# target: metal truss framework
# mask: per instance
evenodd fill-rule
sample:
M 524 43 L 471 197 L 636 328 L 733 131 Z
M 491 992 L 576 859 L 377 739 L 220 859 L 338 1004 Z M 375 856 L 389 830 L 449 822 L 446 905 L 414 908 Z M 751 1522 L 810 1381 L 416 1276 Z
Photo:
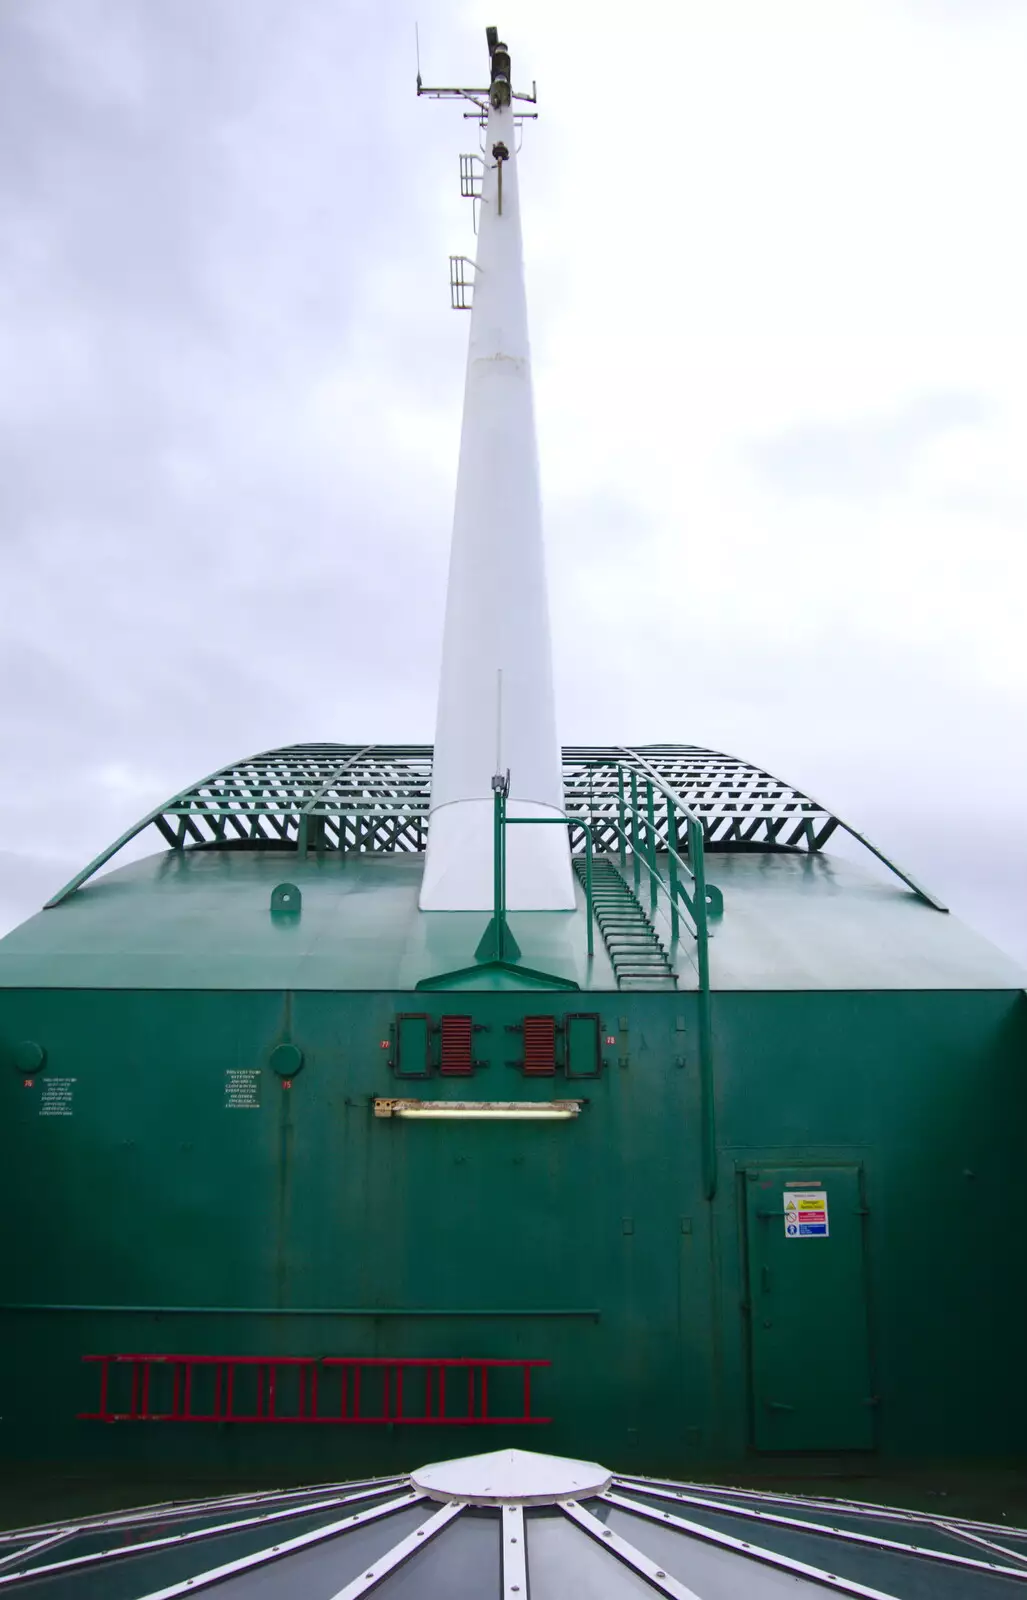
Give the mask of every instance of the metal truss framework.
M 408 1475 L 163 1505 L 0 1532 L 0 1590 L 54 1590 L 72 1598 L 111 1592 L 156 1600 L 227 1590 L 234 1596 L 289 1597 L 315 1592 L 339 1600 L 360 1600 L 368 1594 L 422 1596 L 474 1592 L 525 1600 L 531 1583 L 548 1594 L 573 1590 L 607 1600 L 629 1593 L 702 1600 L 729 1592 L 758 1600 L 787 1593 L 814 1600 L 832 1593 L 860 1600 L 904 1600 L 929 1593 L 977 1598 L 1014 1594 L 1027 1586 L 1027 1532 L 1020 1528 L 852 1501 L 730 1489 L 610 1474 L 604 1466 L 521 1451 L 506 1451 L 425 1466 Z M 587 1473 L 586 1494 L 569 1482 Z
M 349 745 L 324 743 L 287 746 L 231 763 L 168 800 L 134 825 L 47 902 L 48 909 L 61 903 L 140 833 L 152 825 L 169 848 L 230 848 L 388 853 L 425 851 L 427 837 L 433 754 L 431 745 Z M 947 909 L 858 832 L 804 792 L 737 757 L 689 745 L 654 745 L 634 747 L 564 747 L 563 766 L 567 814 L 592 823 L 595 850 L 613 852 L 618 846 L 619 771 L 627 769 L 658 780 L 673 796 L 678 818 L 695 817 L 702 825 L 706 846 L 715 850 L 789 850 L 816 853 L 840 830 L 856 839 L 921 898 L 941 911 Z M 667 847 L 667 795 L 658 791 L 654 823 L 660 845 Z M 573 849 L 584 850 L 584 832 L 571 831 Z

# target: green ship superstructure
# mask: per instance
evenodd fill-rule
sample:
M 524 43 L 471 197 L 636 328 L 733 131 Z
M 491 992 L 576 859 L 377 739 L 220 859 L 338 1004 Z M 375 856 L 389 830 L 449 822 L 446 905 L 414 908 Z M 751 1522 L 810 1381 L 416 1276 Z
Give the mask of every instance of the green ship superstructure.
M 743 761 L 690 747 L 567 749 L 563 766 L 578 905 L 571 913 L 506 913 L 517 956 L 501 964 L 483 944 L 491 916 L 417 910 L 432 751 L 323 745 L 294 746 L 224 768 L 145 819 L 168 849 L 102 875 L 84 874 L 0 945 L 5 1161 L 12 1196 L 2 1314 L 10 1357 L 2 1436 L 8 1459 L 196 1465 L 231 1474 L 260 1466 L 309 1475 L 391 1469 L 459 1450 L 468 1430 L 661 1472 L 778 1451 L 990 1458 L 1018 1452 L 1024 1414 L 1017 1358 L 1023 1287 L 1007 1256 L 1021 1220 L 1017 1171 L 1027 1013 L 1018 970 L 899 875 L 865 872 L 823 848 L 843 827 L 814 800 Z M 231 1369 L 168 1358 L 252 1358 Z

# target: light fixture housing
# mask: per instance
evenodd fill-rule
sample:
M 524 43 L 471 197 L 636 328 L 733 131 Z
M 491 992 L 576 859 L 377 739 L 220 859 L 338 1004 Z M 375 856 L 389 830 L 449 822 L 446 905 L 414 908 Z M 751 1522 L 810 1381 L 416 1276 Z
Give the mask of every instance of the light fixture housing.
M 583 1102 L 578 1099 L 542 1101 L 482 1101 L 428 1100 L 388 1097 L 376 1097 L 373 1103 L 374 1115 L 379 1118 L 399 1117 L 422 1120 L 555 1121 L 571 1120 L 579 1115 Z

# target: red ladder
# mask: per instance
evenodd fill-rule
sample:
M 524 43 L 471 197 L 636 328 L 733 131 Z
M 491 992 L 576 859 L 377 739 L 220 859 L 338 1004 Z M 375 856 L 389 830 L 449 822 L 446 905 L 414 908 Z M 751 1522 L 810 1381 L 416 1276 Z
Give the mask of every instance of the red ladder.
M 178 1422 L 470 1425 L 545 1424 L 552 1419 L 531 1414 L 531 1370 L 552 1365 L 541 1359 L 245 1356 L 142 1354 L 83 1355 L 83 1362 L 100 1364 L 99 1410 L 79 1413 L 80 1420 Z M 519 1414 L 492 1414 L 489 1410 L 489 1373 L 521 1369 Z M 404 1379 L 421 1376 L 422 1410 L 408 1411 L 410 1385 Z M 117 1409 L 111 1398 L 112 1377 L 116 1388 L 126 1393 L 128 1409 Z M 130 1367 L 130 1384 L 121 1383 L 119 1368 Z M 454 1414 L 447 1408 L 463 1399 L 466 1407 Z M 283 1381 L 289 1387 L 292 1406 L 282 1396 Z M 153 1396 L 155 1386 L 162 1392 L 163 1405 Z M 463 1375 L 467 1382 L 458 1386 L 452 1380 Z M 238 1386 L 247 1392 L 240 1399 Z

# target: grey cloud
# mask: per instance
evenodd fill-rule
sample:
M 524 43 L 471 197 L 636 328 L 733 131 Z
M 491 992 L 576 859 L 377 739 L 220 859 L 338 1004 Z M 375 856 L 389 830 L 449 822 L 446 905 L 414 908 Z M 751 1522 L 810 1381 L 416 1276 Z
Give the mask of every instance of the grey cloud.
M 748 456 L 757 473 L 777 490 L 789 494 L 837 497 L 853 500 L 873 500 L 902 489 L 919 450 L 951 429 L 978 425 L 990 418 L 990 407 L 983 398 L 966 392 L 925 396 L 894 415 L 839 425 L 820 425 L 793 429 L 752 444 Z
M 38 911 L 45 900 L 71 878 L 80 863 L 70 859 L 41 855 L 30 855 L 0 850 L 0 929 L 4 930 Z
M 310 0 L 29 0 L 0 7 L 0 631 L 0 850 L 0 925 L 27 912 L 150 806 L 230 759 L 303 738 L 430 739 L 467 323 L 447 310 L 446 255 L 472 248 L 469 209 L 456 193 L 457 152 L 474 144 L 457 111 L 417 102 L 413 92 L 413 17 L 421 14 L 426 76 L 477 75 L 481 30 L 455 24 L 446 5 Z M 879 677 L 835 651 L 819 656 L 774 632 L 706 615 L 703 567 L 732 560 L 730 528 L 670 530 L 690 560 L 666 628 L 625 604 L 621 576 L 633 561 L 663 572 L 655 545 L 666 531 L 639 494 L 639 464 L 623 460 L 617 492 L 549 499 L 558 654 L 564 666 L 568 739 L 706 739 L 749 756 L 775 718 L 800 731 L 817 782 L 824 730 L 839 720 L 833 694 L 862 671 L 885 725 L 903 663 L 882 662 Z M 776 493 L 884 494 L 901 483 L 917 450 L 940 431 L 986 417 L 984 401 L 956 392 L 852 428 L 813 428 L 756 442 L 749 462 Z M 539 258 L 529 283 L 537 350 L 561 360 L 561 322 L 587 267 L 599 283 L 604 269 L 596 217 L 573 210 L 582 153 L 571 77 L 564 109 L 544 99 L 536 151 Z M 609 406 L 663 406 L 636 373 L 609 372 Z M 928 854 L 952 855 L 940 834 L 912 852 L 910 864 L 933 880 Z M 874 789 L 898 816 L 905 801 L 883 771 Z M 611 283 L 601 314 L 627 319 L 631 309 Z M 582 572 L 595 577 L 596 615 L 581 615 Z M 543 78 L 548 46 L 537 38 L 524 48 Z M 312 399 L 339 390 L 312 432 Z M 844 759 L 873 761 L 870 733 Z M 655 206 L 651 256 L 666 255 Z M 542 454 L 567 446 L 554 426 Z M 617 203 L 598 226 L 622 227 Z
M 454 464 L 461 365 L 445 301 L 445 227 L 431 174 L 456 176 L 452 122 L 413 96 L 412 21 L 402 11 L 319 0 L 296 13 L 274 0 L 179 0 L 167 7 L 140 0 L 36 0 L 0 11 L 0 558 L 0 747 L 4 749 L 0 842 L 13 848 L 0 876 L 34 884 L 25 851 L 90 857 L 142 810 L 225 761 L 274 744 L 312 737 L 425 737 L 431 724 L 452 475 L 367 446 L 367 424 L 344 410 L 312 440 L 299 420 L 312 395 L 344 374 L 357 406 L 366 371 L 376 406 L 451 411 Z M 144 775 L 142 800 L 97 780 L 111 765 Z M 403 253 L 438 261 L 438 283 L 405 284 Z

